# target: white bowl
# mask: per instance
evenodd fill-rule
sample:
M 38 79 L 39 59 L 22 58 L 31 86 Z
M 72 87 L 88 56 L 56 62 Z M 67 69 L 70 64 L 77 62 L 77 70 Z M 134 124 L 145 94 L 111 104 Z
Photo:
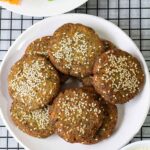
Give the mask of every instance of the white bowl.
M 89 150 L 117 150 L 129 142 L 139 130 L 144 122 L 148 112 L 150 104 L 150 80 L 148 68 L 143 57 L 141 53 L 137 47 L 131 39 L 120 29 L 112 23 L 99 17 L 89 15 L 79 14 L 65 14 L 67 15 L 62 15 L 54 17 L 48 18 L 37 23 L 24 32 L 18 38 L 9 49 L 7 54 L 3 61 L 1 66 L 0 77 L 0 108 L 3 120 L 7 127 L 11 133 L 23 146 L 32 150 L 42 150 L 40 149 L 47 150 L 47 149 L 54 150 Z M 85 25 L 89 26 L 96 30 L 97 33 L 103 38 L 110 40 L 120 48 L 130 53 L 139 59 L 142 65 L 146 77 L 146 81 L 143 89 L 141 93 L 128 103 L 124 105 L 118 105 L 119 111 L 119 118 L 117 126 L 115 131 L 113 135 L 109 138 L 103 141 L 93 145 L 71 144 L 66 142 L 57 136 L 55 135 L 45 139 L 40 139 L 29 136 L 18 129 L 13 123 L 10 117 L 9 112 L 10 105 L 12 101 L 8 93 L 7 77 L 11 67 L 23 54 L 28 44 L 33 40 L 42 36 L 51 34 L 52 35 L 55 30 L 62 25 L 66 23 L 81 23 Z
M 89 0 L 51 0 L 53 1 L 45 0 L 21 0 L 21 4 L 19 5 L 13 5 L 5 2 L 1 2 L 0 0 L 0 6 L 1 6 L 9 10 L 19 14 L 30 16 L 42 17 L 45 16 L 52 16 L 68 12 L 80 6 Z
M 150 150 L 150 141 L 148 140 L 144 140 L 146 141 L 141 141 L 135 142 L 126 146 L 121 149 L 122 150 Z

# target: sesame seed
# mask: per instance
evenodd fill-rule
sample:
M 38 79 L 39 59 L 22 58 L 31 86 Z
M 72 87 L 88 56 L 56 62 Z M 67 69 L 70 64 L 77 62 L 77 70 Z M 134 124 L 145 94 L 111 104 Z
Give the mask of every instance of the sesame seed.
M 18 112 L 19 111 L 16 115 L 15 111 L 13 112 L 12 112 L 14 117 L 18 119 L 20 119 L 18 120 L 24 124 L 29 124 L 31 126 L 31 130 L 38 130 L 47 129 L 49 125 L 50 120 L 49 119 L 49 107 L 48 107 L 41 109 L 29 112 L 27 112 L 20 107 L 22 106 L 16 105 L 15 104 L 15 108 Z
M 48 84 L 47 81 L 47 77 L 48 79 L 50 75 L 45 73 L 46 74 L 43 74 L 43 70 L 45 72 L 50 72 L 50 70 L 54 70 L 53 69 L 51 65 L 45 65 L 45 61 L 41 59 L 36 59 L 38 60 L 32 60 L 32 62 L 28 62 L 30 63 L 24 61 L 22 64 L 22 71 L 20 70 L 14 75 L 12 80 L 11 80 L 9 84 L 10 88 L 14 91 L 14 98 L 18 98 L 26 105 L 27 105 L 26 100 L 27 99 L 29 103 L 31 103 L 35 101 L 35 100 L 42 103 L 42 98 L 44 101 L 44 97 L 39 99 L 38 92 L 36 91 L 41 91 L 39 92 L 44 94 L 42 95 L 46 95 L 47 91 L 43 91 L 45 90 L 43 88 L 39 88 L 42 84 L 42 86 L 46 86 Z M 54 83 L 53 82 L 49 83 L 51 82 L 48 83 L 55 87 Z
M 117 92 L 121 90 L 126 91 L 128 91 L 130 93 L 135 93 L 137 90 L 139 86 L 140 82 L 138 80 L 137 76 L 138 72 L 138 68 L 134 66 L 137 66 L 137 64 L 136 64 L 129 59 L 129 57 L 124 56 L 120 56 L 118 57 L 113 54 L 112 54 L 108 55 L 108 56 L 108 63 L 105 63 L 104 65 L 106 69 L 105 70 L 105 75 L 104 73 L 101 79 L 107 83 L 111 83 L 112 84 L 108 86 L 111 88 L 113 88 L 114 92 Z M 111 52 L 107 52 L 107 54 L 108 54 Z M 109 90 L 108 94 L 110 92 Z M 128 96 L 128 94 L 125 95 Z M 115 97 L 114 94 L 113 97 Z M 128 65 L 131 64 L 130 66 Z
M 86 40 L 86 35 L 84 33 L 76 32 L 75 33 L 73 36 L 74 37 L 67 37 L 69 36 L 65 34 L 67 33 L 63 33 L 63 36 L 61 40 L 57 46 L 55 43 L 53 47 L 54 49 L 52 53 L 52 54 L 56 59 L 57 62 L 61 62 L 62 59 L 65 59 L 66 63 L 64 67 L 65 68 L 71 69 L 73 62 L 77 62 L 75 63 L 80 64 L 81 63 L 86 65 L 90 62 L 87 61 L 88 53 L 88 48 L 92 48 L 95 52 L 96 47 L 91 46 Z
M 100 115 L 101 111 L 97 102 L 98 101 L 90 101 L 90 98 L 92 98 L 88 93 L 81 91 L 83 92 L 80 92 L 75 90 L 71 93 L 68 91 L 66 91 L 66 95 L 62 98 L 63 97 L 59 97 L 57 103 L 59 103 L 59 111 L 57 108 L 57 115 L 58 115 L 62 118 L 62 122 L 59 123 L 64 125 L 62 126 L 63 125 L 59 125 L 60 128 L 61 126 L 64 131 L 64 126 L 65 124 L 67 126 L 65 127 L 68 133 L 65 134 L 70 134 L 68 131 L 68 130 L 72 125 L 72 130 L 77 130 L 79 135 L 77 136 L 82 136 L 86 134 L 89 128 L 89 125 L 91 128 L 91 124 L 95 124 L 93 123 L 89 124 L 89 118 L 92 118 L 98 121 L 100 121 Z M 94 125 L 93 125 L 94 127 L 96 126 Z M 67 94 L 68 93 L 70 94 Z

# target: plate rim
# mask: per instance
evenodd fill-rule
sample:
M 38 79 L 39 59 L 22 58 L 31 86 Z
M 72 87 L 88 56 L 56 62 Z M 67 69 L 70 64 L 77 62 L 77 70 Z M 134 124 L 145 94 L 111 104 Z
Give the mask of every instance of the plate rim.
M 148 145 L 150 146 L 150 140 L 145 140 L 143 141 L 137 141 L 127 145 L 126 146 L 121 148 L 120 150 L 129 150 L 130 148 L 134 148 L 134 146 L 138 146 L 139 144 L 139 146 L 142 145 L 140 146 L 145 145 L 145 146 Z
M 81 6 L 89 0 L 82 0 L 81 2 L 74 6 L 73 4 L 72 7 L 69 8 L 68 6 L 65 10 L 65 8 L 60 11 L 57 12 L 57 11 L 50 14 L 50 13 L 43 15 L 39 13 L 35 12 L 34 11 L 31 15 L 30 13 L 26 11 L 27 12 L 22 11 L 22 9 L 20 9 L 19 5 L 18 8 L 13 8 L 15 7 L 11 4 L 7 4 L 6 2 L 0 2 L 0 6 L 1 6 L 6 9 L 17 14 L 23 15 L 31 17 L 47 17 L 59 15 L 69 12 Z
M 120 28 L 116 25 L 109 21 L 101 17 L 97 16 L 89 15 L 90 14 L 73 13 L 67 13 L 69 14 L 64 14 L 56 16 L 50 17 L 49 17 L 38 22 L 28 28 L 24 31 L 22 32 L 24 33 L 20 34 L 13 44 L 9 47 L 8 51 L 3 60 L 0 67 L 0 77 L 2 73 L 1 69 L 2 71 L 3 66 L 5 63 L 5 61 L 7 57 L 11 51 L 11 50 L 18 42 L 26 33 L 27 32 L 31 30 L 36 26 L 40 25 L 41 23 L 45 21 L 45 22 L 50 19 L 52 18 L 52 19 L 56 17 L 71 16 L 71 15 L 75 16 L 79 17 L 77 16 L 82 16 L 82 17 L 86 16 L 91 17 L 105 21 L 110 24 L 115 28 L 116 28 L 126 36 L 126 38 L 128 38 L 137 49 L 137 51 L 136 51 L 140 57 L 142 64 L 143 66 L 144 64 L 144 69 L 146 73 L 145 72 L 148 82 L 147 80 L 149 88 L 150 86 L 150 77 L 148 67 L 144 58 L 139 49 L 131 38 Z M 142 115 L 144 116 L 141 120 L 141 124 L 137 125 L 139 126 L 137 131 L 134 132 L 134 135 L 131 135 L 129 139 L 127 140 L 129 141 L 125 141 L 123 142 L 121 147 L 122 147 L 126 144 L 135 136 L 142 126 L 147 116 L 150 106 L 150 100 L 148 104 L 148 105 L 145 111 L 145 114 Z M 1 110 L 1 105 L 0 108 L 0 114 L 4 123 L 9 131 L 13 136 L 25 149 L 30 149 L 25 145 L 24 145 L 10 128 L 8 124 L 5 119 L 4 115 Z M 0 91 L 0 96 L 3 97 L 3 94 L 2 96 Z M 149 100 L 150 98 L 150 92 L 149 94 Z

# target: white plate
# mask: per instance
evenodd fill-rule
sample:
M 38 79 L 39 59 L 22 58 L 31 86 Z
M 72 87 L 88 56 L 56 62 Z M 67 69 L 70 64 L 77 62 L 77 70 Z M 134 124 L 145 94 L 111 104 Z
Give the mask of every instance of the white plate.
M 0 80 L 0 105 L 3 119 L 7 127 L 12 134 L 23 146 L 32 150 L 42 150 L 40 149 L 47 150 L 47 149 L 54 150 L 113 150 L 117 150 L 130 141 L 138 131 L 144 122 L 148 112 L 150 104 L 150 81 L 149 72 L 143 57 L 137 47 L 131 39 L 121 30 L 115 25 L 110 22 L 98 17 L 88 15 L 80 14 L 65 14 L 67 15 L 62 15 L 54 17 L 48 18 L 39 22 L 24 32 L 14 43 L 10 48 L 3 62 L 1 67 Z M 25 134 L 18 129 L 16 127 L 12 122 L 9 115 L 9 110 L 10 104 L 12 100 L 9 96 L 7 88 L 7 80 L 8 72 L 10 71 L 10 67 L 22 56 L 27 45 L 33 40 L 39 37 L 46 35 L 51 34 L 59 27 L 64 24 L 69 22 L 74 23 L 81 23 L 91 27 L 97 31 L 101 37 L 110 40 L 114 43 L 120 48 L 127 51 L 139 59 L 141 63 L 144 70 L 146 76 L 146 80 L 144 88 L 140 94 L 130 102 L 124 105 L 119 106 L 119 119 L 118 124 L 114 133 L 110 138 L 103 141 L 97 144 L 93 145 L 71 144 L 66 142 L 57 136 L 55 135 L 50 137 L 46 139 L 40 139 L 34 138 Z
M 126 146 L 121 149 L 122 150 L 150 150 L 150 141 L 148 140 L 144 140 L 146 141 L 141 141 L 135 142 Z
M 19 5 L 14 5 L 4 2 L 0 2 L 0 6 L 1 6 L 9 10 L 19 14 L 30 16 L 35 16 L 39 17 L 46 16 L 52 16 L 68 12 L 80 6 L 89 0 L 55 0 L 51 1 L 47 0 L 21 0 L 21 4 Z

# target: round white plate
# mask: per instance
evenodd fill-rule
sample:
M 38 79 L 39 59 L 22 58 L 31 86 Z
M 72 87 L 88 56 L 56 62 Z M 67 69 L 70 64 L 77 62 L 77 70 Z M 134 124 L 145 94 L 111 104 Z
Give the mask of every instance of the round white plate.
M 12 134 L 23 146 L 32 150 L 42 150 L 40 149 L 48 150 L 46 149 L 55 150 L 113 150 L 117 150 L 129 142 L 138 131 L 144 122 L 148 112 L 150 104 L 150 81 L 149 72 L 143 57 L 137 47 L 131 39 L 121 30 L 115 25 L 110 22 L 98 17 L 88 15 L 80 14 L 65 14 L 67 15 L 62 15 L 54 17 L 48 18 L 39 22 L 24 32 L 14 43 L 10 48 L 2 64 L 0 74 L 0 106 L 3 119 L 7 127 Z M 130 102 L 124 105 L 118 106 L 119 110 L 119 117 L 118 124 L 114 133 L 111 137 L 97 144 L 93 145 L 71 144 L 66 142 L 60 138 L 58 136 L 54 135 L 46 139 L 40 139 L 29 136 L 25 134 L 18 129 L 16 127 L 12 122 L 10 118 L 9 111 L 11 101 L 12 101 L 8 93 L 7 86 L 8 88 L 7 81 L 8 74 L 12 65 L 22 56 L 28 44 L 33 40 L 42 36 L 51 34 L 52 35 L 56 29 L 66 23 L 81 23 L 85 25 L 89 26 L 96 30 L 99 35 L 103 38 L 110 40 L 114 43 L 120 48 L 127 51 L 133 55 L 138 58 L 141 63 L 145 73 L 146 77 L 146 81 L 143 89 L 141 93 Z
M 122 150 L 150 150 L 150 140 L 144 140 L 146 141 L 141 141 L 135 142 L 126 146 L 121 149 Z
M 19 5 L 14 5 L 4 2 L 0 2 L 0 6 L 1 6 L 9 10 L 19 14 L 30 16 L 35 16 L 39 17 L 46 16 L 52 16 L 68 12 L 80 6 L 89 0 L 51 0 L 53 1 L 47 0 L 21 0 L 21 4 Z

